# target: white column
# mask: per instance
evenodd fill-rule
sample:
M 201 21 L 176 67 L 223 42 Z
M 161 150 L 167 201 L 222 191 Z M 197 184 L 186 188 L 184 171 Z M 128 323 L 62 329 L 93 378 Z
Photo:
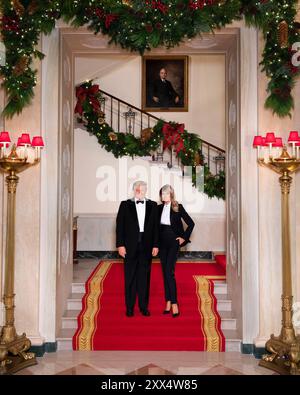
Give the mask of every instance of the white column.
M 41 218 L 40 224 L 41 228 L 40 253 L 41 258 L 40 265 L 40 301 L 39 305 L 40 317 L 39 325 L 46 342 L 55 342 L 56 336 L 55 329 L 56 315 L 56 281 L 57 259 L 57 202 L 58 174 L 57 170 L 58 160 L 58 109 L 59 59 L 59 33 L 57 28 L 48 36 L 42 36 L 42 51 L 46 56 L 43 61 L 42 66 L 42 127 L 43 135 L 46 147 L 42 152 L 41 171 Z
M 241 251 L 242 273 L 242 289 L 243 331 L 242 340 L 244 344 L 253 344 L 253 340 L 257 336 L 259 323 L 259 296 L 258 273 L 258 205 L 258 196 L 256 154 L 252 147 L 253 136 L 257 134 L 257 36 L 257 31 L 253 28 L 248 28 L 243 25 L 241 27 L 241 128 L 240 148 L 241 200 Z

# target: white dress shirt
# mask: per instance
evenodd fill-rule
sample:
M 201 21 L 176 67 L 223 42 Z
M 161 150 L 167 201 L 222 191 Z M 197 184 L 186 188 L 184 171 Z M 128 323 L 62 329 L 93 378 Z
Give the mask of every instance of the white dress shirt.
M 141 199 L 135 198 L 135 204 L 138 218 L 139 228 L 140 232 L 144 232 L 144 226 L 146 207 L 146 201 L 145 199 Z M 137 203 L 137 200 L 141 200 L 145 203 Z
M 171 203 L 169 202 L 170 203 L 165 203 L 162 212 L 161 219 L 160 223 L 166 225 L 170 225 L 170 215 Z

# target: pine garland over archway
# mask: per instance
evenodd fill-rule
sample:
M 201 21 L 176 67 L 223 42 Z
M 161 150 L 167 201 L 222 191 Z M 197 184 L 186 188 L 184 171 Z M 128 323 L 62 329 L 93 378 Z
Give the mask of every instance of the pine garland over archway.
M 265 46 L 262 56 L 261 65 L 269 80 L 267 88 L 268 96 L 265 105 L 281 118 L 290 115 L 294 105 L 292 91 L 300 69 L 291 59 L 297 55 L 293 44 L 299 41 L 299 25 L 296 21 L 297 9 L 297 0 L 137 0 L 1 0 L 1 34 L 6 50 L 6 62 L 0 69 L 2 84 L 6 92 L 7 104 L 2 115 L 11 117 L 22 112 L 23 108 L 31 103 L 36 83 L 36 71 L 33 65 L 34 58 L 43 59 L 44 55 L 36 49 L 41 33 L 48 34 L 54 29 L 56 20 L 61 18 L 76 27 L 85 25 L 96 34 L 100 32 L 109 37 L 111 42 L 131 51 L 136 51 L 141 54 L 159 46 L 174 47 L 185 39 L 193 38 L 202 33 L 211 32 L 244 17 L 248 25 L 257 27 L 262 31 L 265 41 Z

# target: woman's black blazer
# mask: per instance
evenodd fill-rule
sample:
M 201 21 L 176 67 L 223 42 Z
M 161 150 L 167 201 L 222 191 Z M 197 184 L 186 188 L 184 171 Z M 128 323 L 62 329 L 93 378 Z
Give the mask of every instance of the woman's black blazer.
M 182 243 L 180 247 L 182 247 L 186 245 L 186 244 L 190 242 L 190 236 L 193 230 L 195 224 L 191 217 L 189 215 L 185 210 L 181 203 L 179 206 L 178 212 L 174 211 L 171 206 L 170 213 L 170 221 L 171 227 L 174 232 L 176 235 L 176 237 L 182 237 L 185 241 L 186 242 Z M 160 204 L 158 206 L 159 223 L 160 225 L 160 221 L 164 204 Z M 187 227 L 184 231 L 182 220 L 186 223 Z

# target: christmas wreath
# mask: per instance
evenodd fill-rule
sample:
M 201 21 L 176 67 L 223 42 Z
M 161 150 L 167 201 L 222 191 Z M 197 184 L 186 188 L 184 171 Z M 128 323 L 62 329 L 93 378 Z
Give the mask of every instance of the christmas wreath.
M 9 117 L 20 113 L 25 106 L 30 104 L 33 97 L 36 83 L 36 71 L 33 67 L 34 58 L 42 59 L 44 55 L 36 49 L 41 33 L 48 34 L 54 29 L 56 20 L 61 18 L 77 27 L 85 25 L 96 34 L 100 32 L 110 37 L 110 41 L 132 51 L 137 51 L 141 54 L 157 46 L 173 47 L 186 38 L 192 38 L 202 33 L 211 32 L 244 17 L 248 25 L 260 28 L 266 41 L 261 64 L 269 80 L 267 90 L 269 94 L 265 105 L 280 117 L 289 116 L 294 105 L 292 90 L 300 68 L 292 63 L 293 44 L 299 41 L 299 24 L 296 20 L 297 10 L 297 0 L 128 0 L 1 0 L 1 34 L 6 50 L 6 63 L 0 69 L 0 73 L 3 79 L 2 84 L 7 94 L 7 104 L 2 115 Z
M 202 147 L 201 140 L 198 135 L 188 132 L 185 128 L 183 124 L 178 124 L 174 122 L 166 122 L 160 119 L 153 128 L 147 128 L 142 130 L 140 138 L 131 133 L 117 132 L 112 129 L 105 121 L 105 115 L 101 109 L 101 92 L 98 86 L 91 81 L 87 81 L 76 88 L 76 93 L 77 103 L 74 111 L 77 116 L 78 122 L 83 125 L 87 132 L 96 137 L 100 145 L 107 151 L 112 153 L 117 159 L 123 156 L 142 157 L 152 155 L 159 149 L 162 143 L 164 150 L 172 148 L 184 166 L 190 166 L 192 170 L 192 182 L 195 187 L 203 187 L 197 184 L 196 169 L 198 165 L 204 166 L 204 192 L 211 198 L 225 199 L 225 174 L 223 171 L 214 176 L 209 170 L 207 164 L 203 162 Z

